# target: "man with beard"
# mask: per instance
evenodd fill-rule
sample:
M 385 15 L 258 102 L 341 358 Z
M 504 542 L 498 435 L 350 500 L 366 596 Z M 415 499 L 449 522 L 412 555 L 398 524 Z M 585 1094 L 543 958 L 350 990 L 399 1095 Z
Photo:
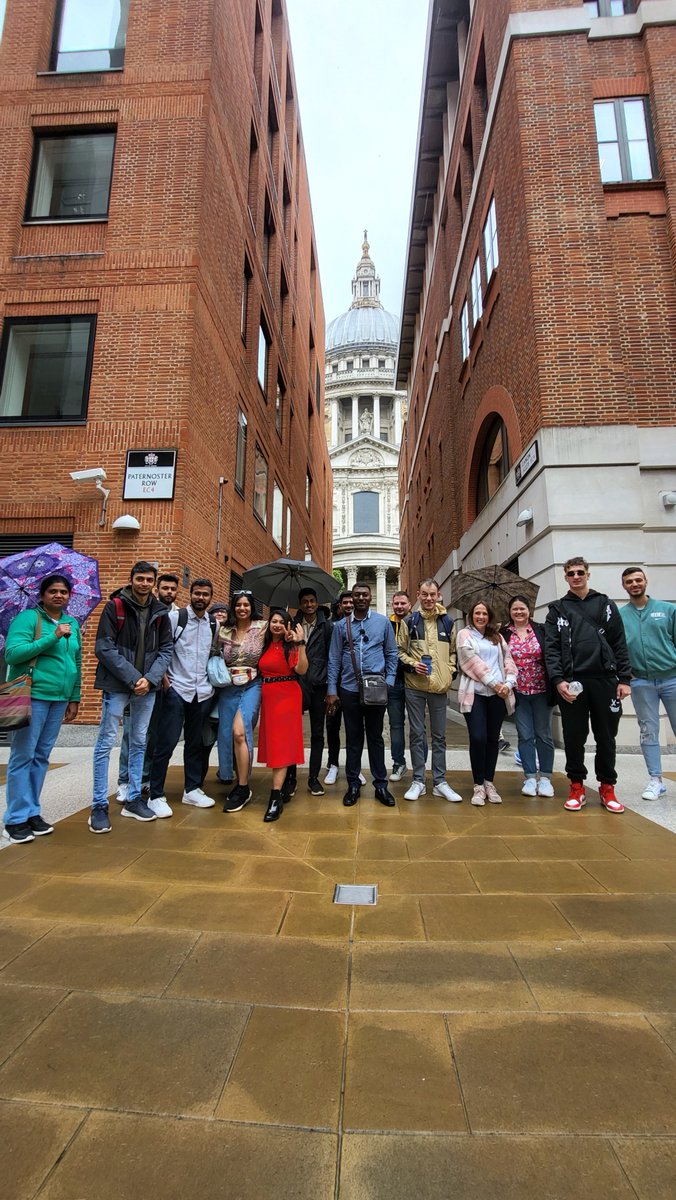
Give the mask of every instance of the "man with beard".
M 208 678 L 207 667 L 218 618 L 207 613 L 213 594 L 212 582 L 207 579 L 197 579 L 191 585 L 189 607 L 169 613 L 174 644 L 173 653 L 165 676 L 162 721 L 151 770 L 149 806 L 158 818 L 169 817 L 173 814 L 164 794 L 166 774 L 172 754 L 184 729 L 184 765 L 185 781 L 182 803 L 201 808 L 212 807 L 215 802 L 202 790 L 203 758 L 203 726 L 211 706 L 214 690 Z
M 659 734 L 661 701 L 673 731 L 676 736 L 676 605 L 654 599 L 647 594 L 648 580 L 642 567 L 627 567 L 622 573 L 622 585 L 629 596 L 629 603 L 620 610 L 633 674 L 631 681 L 631 696 L 639 724 L 641 749 L 649 774 L 649 781 L 641 796 L 645 800 L 656 800 L 667 791 L 663 782 Z

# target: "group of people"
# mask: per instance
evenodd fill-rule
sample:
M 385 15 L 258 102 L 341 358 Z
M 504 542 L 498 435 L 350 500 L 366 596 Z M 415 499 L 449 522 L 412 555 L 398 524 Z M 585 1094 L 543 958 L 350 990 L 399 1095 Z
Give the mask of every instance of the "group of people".
M 360 767 L 365 740 L 376 800 L 388 808 L 396 804 L 388 784 L 405 776 L 405 715 L 408 725 L 412 779 L 404 799 L 416 802 L 425 792 L 429 721 L 433 794 L 453 803 L 463 800 L 446 779 L 446 722 L 450 688 L 459 674 L 458 703 L 468 728 L 474 806 L 502 803 L 494 782 L 503 720 L 514 713 L 525 796 L 553 797 L 552 707 L 559 704 L 569 786 L 565 809 L 576 812 L 586 805 L 584 752 L 590 724 L 596 745 L 595 766 L 601 804 L 612 814 L 625 811 L 615 792 L 616 737 L 624 699 L 631 693 L 640 726 L 640 742 L 650 777 L 642 798 L 655 800 L 666 791 L 661 774 L 659 715 L 661 701 L 676 735 L 676 605 L 650 598 L 643 568 L 627 567 L 621 577 L 630 602 L 622 609 L 590 587 L 590 565 L 580 556 L 563 564 L 568 593 L 550 605 L 544 625 L 535 621 L 527 597 L 515 594 L 502 627 L 487 599 L 473 602 L 457 635 L 434 579 L 419 582 L 415 610 L 406 591 L 393 596 L 391 617 L 372 611 L 370 586 L 361 582 L 339 596 L 331 612 L 319 605 L 314 588 L 301 589 L 295 614 L 276 608 L 263 620 L 251 591 L 236 591 L 228 603 L 214 603 L 212 582 L 202 577 L 191 582 L 188 606 L 177 606 L 178 578 L 142 560 L 132 567 L 129 584 L 115 591 L 103 607 L 96 634 L 96 688 L 102 692 L 102 713 L 93 759 L 93 798 L 88 828 L 95 834 L 110 833 L 109 764 L 120 723 L 123 729 L 117 796 L 122 816 L 146 822 L 173 816 L 164 790 L 169 762 L 183 732 L 184 804 L 209 809 L 216 801 L 203 790 L 214 743 L 218 746 L 218 780 L 229 788 L 222 810 L 235 814 L 250 802 L 255 729 L 260 716 L 257 761 L 270 769 L 272 787 L 263 820 L 277 821 L 297 790 L 297 766 L 304 763 L 303 710 L 308 712 L 310 729 L 308 793 L 320 797 L 338 778 L 341 719 L 346 727 L 345 807 L 356 805 L 366 781 Z M 66 576 L 54 573 L 41 581 L 39 606 L 20 613 L 10 624 L 5 651 L 10 680 L 32 666 L 32 721 L 14 734 L 8 767 L 5 839 L 19 844 L 54 831 L 40 813 L 40 796 L 52 750 L 62 723 L 76 719 L 81 685 L 81 637 L 77 621 L 66 613 L 72 585 Z M 383 732 L 386 711 L 389 719 L 392 763 L 388 779 Z M 329 761 L 323 783 L 319 781 L 326 735 Z

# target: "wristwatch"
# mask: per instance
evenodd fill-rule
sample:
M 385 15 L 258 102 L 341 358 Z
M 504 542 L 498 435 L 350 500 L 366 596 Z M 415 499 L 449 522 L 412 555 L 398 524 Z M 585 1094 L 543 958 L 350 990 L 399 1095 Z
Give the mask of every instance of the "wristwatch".
M 296 642 L 297 647 L 298 646 L 305 646 L 306 644 L 306 639 L 302 639 Z

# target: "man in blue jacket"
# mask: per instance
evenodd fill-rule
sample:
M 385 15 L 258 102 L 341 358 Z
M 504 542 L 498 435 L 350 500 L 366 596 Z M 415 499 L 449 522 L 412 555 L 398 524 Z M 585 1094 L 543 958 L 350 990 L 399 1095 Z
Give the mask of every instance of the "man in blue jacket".
M 393 807 L 396 802 L 388 789 L 384 750 L 383 727 L 386 701 L 381 705 L 363 705 L 360 700 L 359 676 L 378 672 L 385 676 L 388 687 L 394 685 L 398 663 L 398 651 L 391 622 L 386 616 L 370 611 L 371 589 L 367 584 L 358 583 L 352 589 L 353 615 L 345 617 L 334 625 L 329 651 L 326 703 L 330 710 L 338 700 L 338 678 L 340 678 L 340 701 L 344 715 L 346 735 L 346 772 L 348 788 L 343 799 L 344 806 L 353 806 L 359 800 L 361 759 L 365 734 L 376 797 L 384 806 Z M 347 621 L 351 621 L 352 651 L 348 639 Z
M 93 833 L 108 833 L 111 828 L 108 813 L 108 772 L 110 755 L 127 705 L 130 713 L 129 766 L 128 796 L 121 810 L 122 815 L 142 821 L 155 821 L 156 815 L 141 798 L 142 775 L 147 733 L 157 691 L 172 658 L 173 640 L 166 607 L 153 594 L 157 572 L 152 564 L 141 560 L 132 567 L 129 585 L 116 591 L 105 605 L 97 629 L 95 652 L 98 662 L 94 687 L 103 691 L 102 715 L 93 759 L 94 775 L 92 810 L 88 824 Z
M 641 797 L 646 800 L 656 800 L 667 791 L 662 779 L 661 756 L 659 739 L 660 705 L 661 700 L 673 731 L 676 736 L 676 604 L 652 599 L 647 593 L 648 580 L 642 567 L 629 566 L 622 573 L 622 584 L 629 597 L 629 603 L 620 610 L 625 632 L 633 676 L 631 682 L 631 695 L 640 729 L 640 744 L 650 779 Z

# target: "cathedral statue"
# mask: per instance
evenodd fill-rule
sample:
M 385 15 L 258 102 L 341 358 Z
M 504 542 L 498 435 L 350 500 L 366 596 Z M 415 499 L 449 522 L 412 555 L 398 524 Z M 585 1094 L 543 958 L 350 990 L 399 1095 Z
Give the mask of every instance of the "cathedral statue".
M 359 429 L 362 434 L 371 434 L 373 430 L 373 415 L 370 409 L 362 412 L 359 418 Z

